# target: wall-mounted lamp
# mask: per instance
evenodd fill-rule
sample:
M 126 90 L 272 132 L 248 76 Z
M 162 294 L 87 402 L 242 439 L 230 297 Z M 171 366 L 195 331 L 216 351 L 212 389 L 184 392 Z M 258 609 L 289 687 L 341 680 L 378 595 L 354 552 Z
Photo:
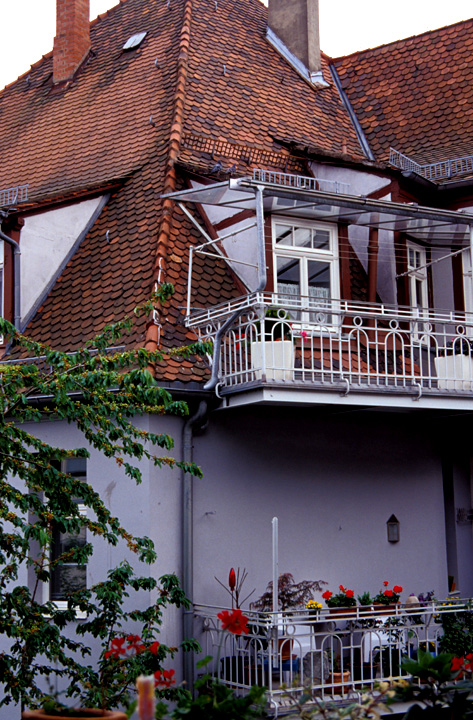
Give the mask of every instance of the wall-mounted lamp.
M 398 520 L 394 514 L 387 520 L 387 538 L 390 543 L 397 543 L 400 539 L 400 524 Z

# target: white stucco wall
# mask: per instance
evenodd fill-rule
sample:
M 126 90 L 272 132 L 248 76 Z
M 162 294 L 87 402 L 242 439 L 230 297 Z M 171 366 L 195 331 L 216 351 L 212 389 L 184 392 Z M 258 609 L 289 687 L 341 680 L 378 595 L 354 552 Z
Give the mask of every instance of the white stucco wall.
M 60 267 L 72 249 L 77 239 L 84 230 L 103 199 L 99 197 L 78 202 L 68 206 L 25 217 L 25 224 L 21 232 L 20 248 L 21 252 L 21 315 L 23 320 L 30 311 L 47 286 L 56 275 Z

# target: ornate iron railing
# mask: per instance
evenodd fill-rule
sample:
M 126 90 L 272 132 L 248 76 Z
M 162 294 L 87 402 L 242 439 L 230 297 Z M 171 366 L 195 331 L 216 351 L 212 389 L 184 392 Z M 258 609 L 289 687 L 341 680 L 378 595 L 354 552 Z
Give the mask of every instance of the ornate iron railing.
M 219 380 L 221 393 L 246 387 L 270 383 L 286 387 L 305 387 L 351 391 L 378 391 L 417 394 L 473 394 L 473 315 L 465 313 L 437 312 L 415 308 L 343 301 L 320 297 L 306 297 L 268 293 L 255 293 L 212 308 L 193 311 L 187 322 L 204 340 L 215 340 L 219 329 L 230 316 L 239 312 L 238 316 L 223 335 L 219 348 Z
M 200 634 L 204 653 L 213 657 L 210 670 L 221 682 L 243 695 L 254 684 L 266 687 L 268 705 L 276 715 L 290 711 L 291 703 L 287 691 L 295 698 L 308 688 L 314 696 L 323 700 L 340 701 L 359 697 L 363 691 L 384 680 L 408 676 L 401 664 L 405 658 L 416 658 L 419 648 L 435 654 L 439 652 L 444 613 L 461 612 L 472 612 L 471 602 L 457 600 L 454 604 L 432 602 L 420 605 L 398 605 L 386 607 L 358 607 L 335 613 L 327 608 L 311 615 L 306 611 L 288 611 L 276 613 L 244 611 L 249 620 L 249 634 L 238 636 L 222 630 L 217 615 L 223 608 L 195 605 L 196 633 Z

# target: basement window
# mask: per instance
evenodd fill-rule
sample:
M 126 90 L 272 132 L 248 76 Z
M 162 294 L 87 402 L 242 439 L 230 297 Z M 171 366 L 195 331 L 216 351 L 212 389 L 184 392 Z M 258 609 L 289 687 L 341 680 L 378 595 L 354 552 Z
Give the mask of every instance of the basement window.
M 130 37 L 126 42 L 123 47 L 125 51 L 134 49 L 138 47 L 142 42 L 146 36 L 148 32 L 140 32 Z

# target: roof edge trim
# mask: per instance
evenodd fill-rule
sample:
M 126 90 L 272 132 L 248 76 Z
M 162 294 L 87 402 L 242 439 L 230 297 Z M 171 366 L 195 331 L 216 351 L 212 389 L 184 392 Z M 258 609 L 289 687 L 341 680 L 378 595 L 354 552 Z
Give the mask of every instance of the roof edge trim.
M 370 148 L 366 137 L 353 108 L 347 96 L 342 87 L 340 79 L 334 65 L 331 63 L 329 66 L 332 77 L 341 99 L 346 109 L 356 133 L 359 142 L 362 150 L 366 157 L 374 163 L 376 160 Z

